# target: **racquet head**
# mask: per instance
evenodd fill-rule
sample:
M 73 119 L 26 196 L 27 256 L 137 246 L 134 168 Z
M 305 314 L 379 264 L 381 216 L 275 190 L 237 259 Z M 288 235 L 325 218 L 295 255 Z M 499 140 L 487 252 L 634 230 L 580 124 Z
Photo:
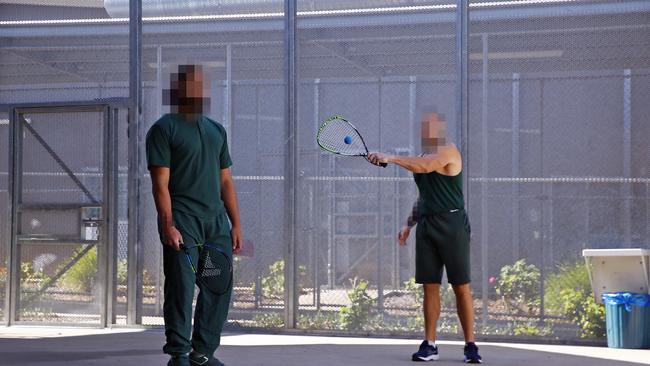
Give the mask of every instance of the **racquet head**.
M 317 135 L 317 143 L 324 150 L 337 154 L 349 156 L 364 156 L 367 160 L 368 150 L 362 137 L 358 131 L 351 123 L 341 116 L 335 115 L 325 120 L 319 128 Z M 386 167 L 385 162 L 379 165 Z
M 195 273 L 197 285 L 206 289 L 218 295 L 224 294 L 231 290 L 233 271 L 231 258 L 229 254 L 214 244 L 207 243 L 197 245 L 183 246 L 182 248 L 186 255 L 194 273 Z M 198 253 L 197 264 L 195 267 L 191 252 L 196 248 Z
M 353 125 L 341 116 L 332 116 L 324 121 L 320 127 L 317 136 L 317 141 L 320 147 L 325 150 L 337 154 L 351 156 L 364 156 L 368 154 L 368 150 L 360 134 Z

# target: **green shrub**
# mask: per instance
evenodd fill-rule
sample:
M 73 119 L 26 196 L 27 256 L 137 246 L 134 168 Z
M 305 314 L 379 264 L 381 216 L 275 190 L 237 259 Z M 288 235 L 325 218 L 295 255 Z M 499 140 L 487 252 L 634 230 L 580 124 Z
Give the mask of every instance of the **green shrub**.
M 297 321 L 298 327 L 302 329 L 317 329 L 336 330 L 340 328 L 339 317 L 337 313 L 329 312 L 325 312 L 317 311 L 313 316 L 305 315 L 300 315 Z
M 448 283 L 441 285 L 440 290 L 440 299 L 442 308 L 449 308 L 454 307 L 455 309 L 456 303 L 456 298 L 452 286 Z
M 73 265 L 62 276 L 60 282 L 65 288 L 75 291 L 86 293 L 91 293 L 96 283 L 97 265 L 97 248 L 94 247 L 87 252 Z M 72 257 L 76 257 L 85 248 L 80 248 L 73 253 Z
M 475 333 L 483 335 L 512 335 L 512 331 L 513 325 L 509 324 L 505 326 L 502 325 L 488 324 L 484 326 L 479 322 L 475 324 Z
M 417 307 L 421 307 L 424 297 L 424 291 L 422 285 L 415 282 L 415 277 L 411 277 L 409 280 L 404 282 L 405 289 L 413 298 Z
M 525 311 L 532 314 L 535 309 L 539 308 L 540 300 L 539 292 L 540 276 L 540 271 L 535 265 L 527 265 L 525 259 L 521 259 L 511 265 L 507 265 L 501 268 L 499 278 L 496 285 L 496 292 L 504 301 L 507 307 Z M 525 305 L 526 309 L 522 309 L 521 305 Z
M 368 282 L 359 278 L 355 278 L 351 280 L 352 290 L 348 294 L 350 304 L 340 309 L 339 314 L 341 324 L 344 329 L 349 330 L 358 330 L 371 329 L 373 325 L 369 323 L 373 315 L 373 309 L 374 301 L 368 292 Z
M 415 282 L 415 278 L 411 277 L 409 280 L 404 282 L 405 290 L 414 298 L 416 306 L 421 307 L 424 300 L 424 290 L 422 285 Z M 440 291 L 441 307 L 455 307 L 456 303 L 455 294 L 452 287 L 449 283 L 441 284 Z
M 573 264 L 563 264 L 558 266 L 558 271 L 548 276 L 545 280 L 545 311 L 554 315 L 563 315 L 565 307 L 561 294 L 561 290 L 570 289 L 586 294 L 591 294 L 591 286 L 587 268 L 584 262 L 580 262 Z
M 438 322 L 437 329 L 438 333 L 454 334 L 458 334 L 461 328 L 459 322 L 457 318 L 452 316 L 453 317 L 441 317 Z
M 424 317 L 421 310 L 424 299 L 424 289 L 422 285 L 415 282 L 415 278 L 411 277 L 408 281 L 404 282 L 405 290 L 413 297 L 418 310 L 417 315 L 410 317 L 406 322 L 405 328 L 410 331 L 421 331 L 424 324 Z M 457 306 L 454 292 L 452 286 L 448 283 L 440 285 L 440 299 L 442 308 L 448 308 Z M 458 328 L 458 324 L 441 320 L 439 328 L 441 328 L 441 332 L 456 333 Z
M 19 320 L 37 320 L 46 319 L 50 321 L 59 317 L 53 312 L 51 308 L 35 307 L 30 305 L 28 306 L 22 306 L 19 310 Z
M 579 333 L 582 338 L 593 338 L 604 337 L 606 333 L 605 320 L 605 313 L 604 306 L 596 303 L 593 295 L 586 265 L 582 262 L 578 262 L 573 264 L 565 264 L 558 266 L 558 271 L 548 277 L 545 283 L 545 306 L 549 313 L 565 317 L 578 325 L 580 329 Z
M 606 336 L 605 315 L 605 307 L 601 304 L 597 304 L 591 292 L 587 293 L 583 291 L 568 288 L 560 291 L 560 299 L 563 309 L 562 314 L 578 325 L 580 329 L 580 336 L 583 338 L 599 338 Z
M 118 285 L 122 285 L 126 286 L 127 284 L 128 263 L 126 259 L 122 259 L 117 261 L 117 279 Z
M 41 282 L 46 282 L 50 278 L 42 272 L 34 269 L 32 262 L 21 262 L 21 273 L 20 278 L 22 283 L 29 282 L 35 282 L 33 281 Z
M 606 336 L 605 305 L 596 303 L 594 296 L 590 293 L 585 297 L 584 307 L 584 311 L 578 321 L 581 328 L 581 337 L 586 338 L 601 338 Z
M 7 273 L 7 268 L 5 267 L 1 267 L 0 265 L 0 285 L 3 289 L 8 278 Z
M 262 314 L 258 314 L 254 316 L 253 320 L 255 327 L 270 328 L 282 328 L 284 325 L 284 318 L 282 314 L 274 313 L 264 313 Z
M 263 296 L 270 298 L 282 298 L 284 295 L 284 261 L 280 260 L 272 264 L 269 268 L 269 273 L 267 276 L 263 276 L 261 280 L 262 292 Z
M 422 311 L 422 306 L 424 298 L 424 290 L 422 285 L 415 282 L 415 277 L 411 277 L 409 280 L 404 282 L 405 289 L 409 295 L 413 298 L 415 307 L 417 310 L 416 316 L 409 316 L 406 321 L 405 326 L 406 330 L 414 332 L 418 332 L 422 331 L 424 324 L 424 317 Z
M 279 260 L 269 266 L 269 274 L 261 278 L 262 295 L 267 298 L 281 299 L 284 298 L 285 287 L 284 260 Z M 302 293 L 302 289 L 304 285 L 306 277 L 306 268 L 302 265 L 298 267 L 298 293 Z
M 512 324 L 512 334 L 516 336 L 550 336 L 552 333 L 552 328 L 549 326 L 541 326 L 536 322 L 524 322 L 522 323 L 518 323 Z

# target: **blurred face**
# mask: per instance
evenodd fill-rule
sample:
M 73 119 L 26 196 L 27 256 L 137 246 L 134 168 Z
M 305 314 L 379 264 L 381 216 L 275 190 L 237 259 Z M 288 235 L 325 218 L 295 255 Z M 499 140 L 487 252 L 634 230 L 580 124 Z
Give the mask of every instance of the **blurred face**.
M 171 105 L 173 113 L 187 114 L 187 115 L 207 113 L 210 103 L 209 81 L 207 81 L 201 65 L 179 65 L 178 72 L 171 75 L 170 85 L 169 104 Z
M 438 147 L 446 145 L 445 137 L 446 135 L 446 122 L 442 120 L 437 113 L 424 113 L 422 118 L 421 141 L 423 152 L 428 153 L 435 153 Z
M 185 74 L 185 81 L 179 81 L 179 96 L 182 98 L 204 98 L 204 77 L 203 72 L 200 67 L 196 67 L 195 69 Z

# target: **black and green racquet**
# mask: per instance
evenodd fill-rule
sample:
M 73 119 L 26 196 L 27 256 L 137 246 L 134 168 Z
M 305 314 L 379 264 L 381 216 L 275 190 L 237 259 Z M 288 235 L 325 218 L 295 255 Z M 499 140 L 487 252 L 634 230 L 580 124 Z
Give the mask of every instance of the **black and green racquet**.
M 317 134 L 317 144 L 324 150 L 336 154 L 348 156 L 360 156 L 368 160 L 369 151 L 361 135 L 358 131 L 351 123 L 341 116 L 335 115 L 322 122 Z M 387 163 L 380 163 L 379 166 L 386 167 Z
M 231 290 L 232 285 L 233 271 L 231 257 L 224 250 L 213 244 L 207 243 L 203 244 L 187 245 L 182 244 L 181 248 L 184 252 L 191 267 L 196 277 L 196 283 L 201 288 L 205 288 L 217 295 L 222 295 Z M 197 264 L 195 267 L 191 252 L 196 251 L 198 256 L 197 260 Z

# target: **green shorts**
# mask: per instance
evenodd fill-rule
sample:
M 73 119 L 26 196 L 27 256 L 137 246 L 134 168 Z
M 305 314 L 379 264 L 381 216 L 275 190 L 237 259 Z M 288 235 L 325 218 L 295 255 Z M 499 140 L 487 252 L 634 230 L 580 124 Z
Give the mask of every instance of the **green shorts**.
M 461 209 L 430 215 L 423 215 L 419 218 L 416 231 L 416 275 L 415 279 L 417 283 L 441 283 L 443 275 L 443 269 L 446 269 L 448 281 L 453 285 L 465 284 L 471 282 L 470 259 L 470 224 L 465 210 Z

